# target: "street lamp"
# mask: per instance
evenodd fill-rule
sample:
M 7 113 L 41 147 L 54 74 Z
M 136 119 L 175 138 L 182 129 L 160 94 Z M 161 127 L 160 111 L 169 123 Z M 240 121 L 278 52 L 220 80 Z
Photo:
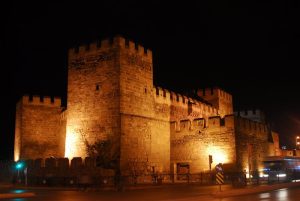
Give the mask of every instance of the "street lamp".
M 20 171 L 24 169 L 25 181 L 25 185 L 27 185 L 27 167 L 25 167 L 25 163 L 22 161 L 18 161 L 15 166 L 15 167 L 17 170 L 17 179 L 18 183 L 21 183 L 20 175 Z
M 15 167 L 17 170 L 17 182 L 20 183 L 20 170 L 23 168 L 24 164 L 24 163 L 20 161 L 18 162 L 17 162 Z
M 300 136 L 296 136 L 296 149 L 300 149 Z

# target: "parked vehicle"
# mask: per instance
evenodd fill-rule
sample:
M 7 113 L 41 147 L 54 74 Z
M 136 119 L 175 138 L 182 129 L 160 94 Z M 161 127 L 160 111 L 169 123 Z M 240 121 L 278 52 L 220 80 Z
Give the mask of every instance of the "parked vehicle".
M 262 178 L 267 178 L 269 182 L 270 181 L 288 181 L 300 179 L 300 157 L 292 156 L 273 156 L 269 157 L 266 157 L 263 162 L 264 166 L 263 170 L 260 174 L 261 179 Z

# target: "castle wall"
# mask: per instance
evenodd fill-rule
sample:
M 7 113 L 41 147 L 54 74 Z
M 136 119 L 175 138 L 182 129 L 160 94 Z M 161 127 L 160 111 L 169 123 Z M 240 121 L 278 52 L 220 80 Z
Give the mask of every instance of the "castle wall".
M 155 111 L 161 115 L 156 115 L 167 119 L 169 116 L 170 125 L 171 155 L 171 172 L 176 173 L 176 163 L 188 163 L 190 166 L 190 172 L 194 173 L 209 169 L 208 160 L 208 155 L 212 154 L 215 158 L 213 166 L 220 162 L 226 163 L 232 165 L 235 161 L 235 142 L 233 116 L 228 116 L 221 120 L 220 117 L 216 117 L 220 111 L 210 105 L 188 97 L 157 87 L 155 89 Z
M 233 114 L 233 109 L 232 98 L 231 94 L 228 93 L 218 88 L 206 88 L 204 89 L 199 89 L 197 92 L 198 96 L 211 103 L 213 107 L 214 107 L 219 110 L 219 115 L 222 117 L 226 116 L 224 115 L 229 115 Z
M 30 159 L 54 156 L 55 157 L 62 157 L 64 154 L 64 143 L 65 139 L 64 130 L 65 122 L 61 116 L 62 112 L 61 101 L 59 98 L 55 98 L 52 102 L 50 97 L 43 97 L 41 100 L 39 96 L 33 96 L 32 101 L 29 96 L 23 96 L 17 105 L 16 116 L 15 153 L 15 160 L 22 159 Z
M 239 169 L 258 169 L 263 157 L 270 154 L 277 145 L 268 143 L 268 132 L 265 125 L 239 117 L 234 118 L 232 108 L 232 96 L 218 88 L 200 90 L 196 93 L 203 99 L 201 101 L 158 87 L 153 87 L 153 69 L 152 52 L 139 45 L 120 37 L 116 37 L 111 40 L 104 40 L 100 42 L 80 46 L 69 51 L 68 64 L 68 74 L 67 111 L 62 111 L 60 100 L 56 99 L 52 103 L 49 97 L 42 100 L 35 96 L 31 102 L 26 96 L 17 104 L 15 140 L 15 159 L 24 158 L 68 157 L 69 159 L 88 156 L 87 149 L 87 144 L 92 145 L 97 142 L 111 140 L 111 154 L 117 155 L 123 175 L 133 175 L 157 172 L 162 173 L 177 173 L 177 164 L 189 164 L 189 173 L 197 173 L 209 170 L 209 155 L 213 156 L 212 169 L 219 163 L 225 164 L 232 168 L 236 162 Z
M 132 41 L 125 42 L 121 37 L 120 54 L 120 90 L 121 136 L 121 168 L 123 174 L 140 174 L 156 172 L 161 172 L 168 173 L 170 165 L 170 140 L 169 110 L 166 103 L 156 104 L 154 99 L 153 78 L 152 52 L 139 45 L 134 44 Z M 132 172 L 133 170 L 138 172 Z
M 20 159 L 21 151 L 21 144 L 22 122 L 22 101 L 19 101 L 16 105 L 16 110 L 15 125 L 14 148 L 14 161 L 18 161 Z
M 235 112 L 235 115 L 240 116 L 244 118 L 252 120 L 257 122 L 264 123 L 265 123 L 265 116 L 263 112 L 257 109 L 255 110 L 248 110 Z
M 68 69 L 68 86 L 67 97 L 68 101 L 66 143 L 65 156 L 70 158 L 75 157 L 87 157 L 86 146 L 85 142 L 91 145 L 98 141 L 109 140 L 115 146 L 113 152 L 119 152 L 120 134 L 120 92 L 119 81 L 120 61 L 118 41 L 103 40 L 101 43 L 94 43 L 84 46 L 80 46 L 77 50 L 72 48 L 69 52 Z
M 272 137 L 272 142 L 273 140 L 272 146 L 273 144 L 273 149 L 270 150 L 271 155 L 278 156 L 282 155 L 281 154 L 281 152 L 279 140 L 279 134 L 277 132 L 271 131 Z
M 135 173 L 131 171 L 136 170 L 135 174 L 143 174 L 148 173 L 149 175 L 153 171 L 163 173 L 169 173 L 170 163 L 170 140 L 169 129 L 170 125 L 169 122 L 162 121 L 155 119 L 149 119 L 145 117 L 128 116 L 122 115 L 122 135 L 121 140 L 122 144 L 121 149 L 121 169 L 123 170 L 123 174 L 128 175 Z
M 92 44 L 87 48 L 81 45 L 77 53 L 74 49 L 69 51 L 68 101 L 67 135 L 66 146 L 66 156 L 71 157 L 78 156 L 82 157 L 86 156 L 84 148 L 84 143 L 85 139 L 90 143 L 100 140 L 112 139 L 113 144 L 119 144 L 119 149 L 121 170 L 125 175 L 126 169 L 130 169 L 127 164 L 134 160 L 147 161 L 147 166 L 157 167 L 160 171 L 169 172 L 169 166 L 170 145 L 169 138 L 169 112 L 167 115 L 163 112 L 159 114 L 155 113 L 155 107 L 153 91 L 153 83 L 152 52 L 130 41 L 126 41 L 121 37 L 115 37 L 110 43 L 107 41 L 101 41 L 101 48 Z M 101 86 L 99 92 L 94 90 L 97 85 Z M 169 146 L 160 146 L 163 144 Z M 133 150 L 134 143 L 136 146 Z
M 201 118 L 196 118 L 192 120 L 182 120 L 178 122 L 171 122 L 171 160 L 172 164 L 181 163 L 188 163 L 190 166 L 190 173 L 197 173 L 209 170 L 209 163 L 208 161 L 209 155 L 213 155 L 213 160 L 212 169 L 220 162 L 224 164 L 233 165 L 236 159 L 235 150 L 234 125 L 232 116 L 227 116 L 222 120 L 218 117 L 213 117 L 209 118 L 208 126 L 205 126 L 205 119 Z
M 264 157 L 272 155 L 273 154 L 268 152 L 270 152 L 268 138 L 269 133 L 267 128 L 265 124 L 260 123 L 253 121 L 240 117 L 235 117 L 236 138 L 237 160 L 237 165 L 239 169 L 244 170 L 250 171 L 259 170 L 262 168 L 262 161 Z

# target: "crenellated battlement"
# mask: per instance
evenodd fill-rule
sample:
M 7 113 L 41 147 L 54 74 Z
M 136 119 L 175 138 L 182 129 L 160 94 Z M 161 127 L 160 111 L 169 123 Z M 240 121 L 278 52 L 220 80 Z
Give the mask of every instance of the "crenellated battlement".
M 61 107 L 61 98 L 59 97 L 41 96 L 35 95 L 31 96 L 29 95 L 25 95 L 21 98 L 22 104 L 29 105 L 50 106 L 48 107 Z
M 217 87 L 213 87 L 215 88 L 210 88 L 200 89 L 197 91 L 197 95 L 206 101 L 212 104 L 214 108 L 217 108 L 220 116 L 230 115 L 233 114 L 233 108 L 232 99 L 232 95 Z
M 145 48 L 141 45 L 132 41 L 121 36 L 116 36 L 112 38 L 107 38 L 100 41 L 98 41 L 87 44 L 80 45 L 76 47 L 72 48 L 69 49 L 69 57 L 72 57 L 84 54 L 90 52 L 105 50 L 109 48 L 115 48 L 128 49 L 128 50 L 137 54 L 140 55 L 147 57 L 152 60 L 152 51 L 149 49 Z
M 174 121 L 170 122 L 171 126 L 171 132 L 182 132 L 190 130 L 200 130 L 204 128 L 209 128 L 207 129 L 214 128 L 219 128 L 223 127 L 230 128 L 234 128 L 234 116 L 232 115 L 227 115 L 223 118 L 222 118 L 219 116 L 213 116 L 208 118 L 208 121 L 207 123 L 205 118 L 195 118 L 191 120 L 189 119 L 185 119 L 178 121 Z
M 253 110 L 240 110 L 235 112 L 235 114 L 242 116 L 247 116 L 260 115 L 262 113 L 259 109 L 255 109 Z
M 258 122 L 245 118 L 238 116 L 240 117 L 236 117 L 236 122 L 235 120 L 238 129 L 243 132 L 251 134 L 257 134 L 255 135 L 265 134 L 269 131 L 268 130 L 265 124 Z
M 224 99 L 230 101 L 232 101 L 232 95 L 229 93 L 217 87 L 212 87 L 214 88 L 208 88 L 200 89 L 199 88 L 197 92 L 198 96 L 203 98 L 205 97 L 209 97 L 216 96 Z
M 176 119 L 176 117 L 184 115 L 189 116 L 187 115 L 192 115 L 193 117 L 214 116 L 219 114 L 219 113 L 218 109 L 209 104 L 206 103 L 190 97 L 159 87 L 155 87 L 154 89 L 154 93 L 155 101 L 158 103 L 162 103 L 170 105 L 174 110 L 174 107 L 176 111 L 174 112 L 171 111 L 172 115 L 171 114 L 171 119 Z M 178 113 L 178 111 L 184 109 L 182 110 L 186 110 Z
M 235 115 L 238 116 L 242 117 L 255 121 L 263 123 L 265 122 L 265 115 L 262 111 L 258 109 L 253 109 L 255 110 L 242 110 L 234 112 Z
M 165 98 L 170 99 L 171 93 L 169 90 L 161 88 L 162 87 L 155 87 L 155 93 L 157 97 L 161 97 Z
M 155 87 L 155 91 L 156 99 L 160 98 L 167 99 L 171 100 L 171 103 L 178 105 L 186 106 L 189 104 L 193 104 L 193 106 L 199 109 L 204 109 L 205 111 L 209 111 L 213 113 L 217 113 L 218 110 L 210 105 L 204 102 L 202 102 L 193 98 L 165 89 L 164 89 L 160 87 Z

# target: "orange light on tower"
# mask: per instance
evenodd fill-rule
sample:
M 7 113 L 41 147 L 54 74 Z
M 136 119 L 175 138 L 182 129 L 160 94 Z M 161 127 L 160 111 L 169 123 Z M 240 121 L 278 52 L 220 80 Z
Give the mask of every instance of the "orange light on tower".
M 300 149 L 300 136 L 296 136 L 296 149 Z

